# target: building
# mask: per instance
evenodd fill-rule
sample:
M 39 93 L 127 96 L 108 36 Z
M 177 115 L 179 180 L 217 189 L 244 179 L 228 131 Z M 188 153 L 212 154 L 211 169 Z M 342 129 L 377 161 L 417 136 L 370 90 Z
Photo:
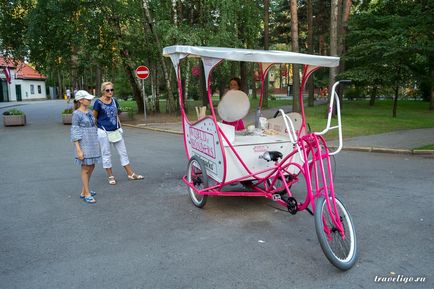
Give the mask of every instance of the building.
M 46 87 L 45 81 L 47 77 L 41 74 L 36 70 L 24 62 L 20 62 L 16 64 L 12 61 L 7 61 L 4 57 L 0 56 L 0 102 L 8 102 L 34 100 L 47 100 Z

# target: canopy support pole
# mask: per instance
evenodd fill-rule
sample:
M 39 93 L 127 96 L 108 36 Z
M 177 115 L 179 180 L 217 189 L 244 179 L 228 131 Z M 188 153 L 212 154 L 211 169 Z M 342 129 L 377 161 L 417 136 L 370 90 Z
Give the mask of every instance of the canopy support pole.
M 313 73 L 314 72 L 320 68 L 320 66 L 304 65 L 303 68 L 303 73 L 300 88 L 300 93 L 299 97 L 301 110 L 302 118 L 302 125 L 298 133 L 298 137 L 300 137 L 300 135 L 303 130 L 306 131 L 306 121 L 304 107 L 304 92 L 305 86 L 309 78 Z

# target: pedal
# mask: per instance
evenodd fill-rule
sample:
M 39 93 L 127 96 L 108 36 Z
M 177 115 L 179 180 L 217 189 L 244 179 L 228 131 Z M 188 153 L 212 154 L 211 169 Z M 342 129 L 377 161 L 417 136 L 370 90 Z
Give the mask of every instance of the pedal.
M 272 199 L 273 201 L 277 201 L 282 199 L 280 194 L 277 193 L 272 195 Z
M 288 197 L 288 199 L 286 200 L 288 212 L 293 215 L 295 215 L 296 214 L 298 210 L 297 203 L 296 199 L 292 197 Z

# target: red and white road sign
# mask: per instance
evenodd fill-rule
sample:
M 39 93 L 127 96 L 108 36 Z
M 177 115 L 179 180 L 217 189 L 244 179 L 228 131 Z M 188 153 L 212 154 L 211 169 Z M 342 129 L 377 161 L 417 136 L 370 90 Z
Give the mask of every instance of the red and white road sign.
M 148 67 L 144 66 L 139 66 L 138 68 L 137 66 L 136 72 L 136 76 L 141 79 L 145 79 L 149 77 L 150 71 Z

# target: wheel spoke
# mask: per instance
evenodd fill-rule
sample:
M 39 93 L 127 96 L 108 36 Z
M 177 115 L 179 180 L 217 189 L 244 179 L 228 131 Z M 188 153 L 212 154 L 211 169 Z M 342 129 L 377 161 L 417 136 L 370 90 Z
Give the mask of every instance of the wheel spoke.
M 355 233 L 351 218 L 349 214 L 340 200 L 335 199 L 336 203 L 337 212 L 331 213 L 328 209 L 324 198 L 319 198 L 317 204 L 315 218 L 317 233 L 321 246 L 325 254 L 332 264 L 341 269 L 346 270 L 352 267 L 356 260 L 358 254 L 357 250 Z M 336 224 L 336 220 L 340 220 L 340 224 Z M 335 218 L 334 214 L 338 215 L 339 219 Z M 339 228 L 342 228 L 342 232 Z M 330 199 L 331 202 L 334 201 Z
M 188 164 L 187 171 L 187 181 L 194 186 L 195 189 L 188 187 L 188 191 L 191 199 L 194 205 L 200 208 L 204 206 L 206 202 L 207 196 L 201 194 L 196 192 L 204 189 L 208 187 L 207 175 L 206 174 L 205 167 L 202 161 L 197 156 L 193 156 L 190 160 Z

